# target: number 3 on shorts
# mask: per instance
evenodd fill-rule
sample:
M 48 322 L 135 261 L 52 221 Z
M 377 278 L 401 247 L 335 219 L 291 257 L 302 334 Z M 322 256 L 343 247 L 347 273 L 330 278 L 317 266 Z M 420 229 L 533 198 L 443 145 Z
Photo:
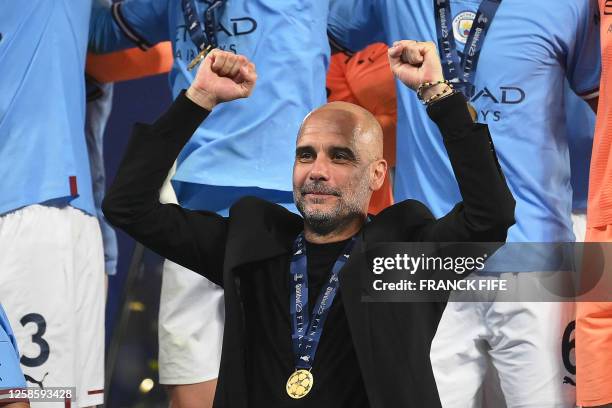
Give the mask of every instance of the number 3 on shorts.
M 37 367 L 43 365 L 48 360 L 50 352 L 49 344 L 43 337 L 46 331 L 47 325 L 46 321 L 43 316 L 37 313 L 29 313 L 21 318 L 20 322 L 23 327 L 31 323 L 35 324 L 37 326 L 37 330 L 31 337 L 32 343 L 38 345 L 40 349 L 39 355 L 33 358 L 22 355 L 20 361 L 24 366 L 31 367 Z

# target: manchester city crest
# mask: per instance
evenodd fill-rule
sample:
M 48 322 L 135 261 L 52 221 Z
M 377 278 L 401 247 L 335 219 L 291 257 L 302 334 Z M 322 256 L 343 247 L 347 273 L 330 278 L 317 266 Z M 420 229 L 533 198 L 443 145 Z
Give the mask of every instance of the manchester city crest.
M 456 41 L 462 44 L 466 43 L 476 15 L 476 13 L 469 11 L 464 11 L 457 14 L 453 21 L 453 30 L 454 36 Z

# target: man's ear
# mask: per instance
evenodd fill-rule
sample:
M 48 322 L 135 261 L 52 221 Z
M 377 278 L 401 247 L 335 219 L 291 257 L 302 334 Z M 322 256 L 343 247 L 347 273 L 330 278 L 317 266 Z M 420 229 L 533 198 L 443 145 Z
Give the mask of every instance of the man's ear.
M 375 160 L 371 165 L 371 169 L 370 188 L 373 192 L 378 190 L 382 187 L 387 172 L 388 166 L 387 162 L 383 159 Z

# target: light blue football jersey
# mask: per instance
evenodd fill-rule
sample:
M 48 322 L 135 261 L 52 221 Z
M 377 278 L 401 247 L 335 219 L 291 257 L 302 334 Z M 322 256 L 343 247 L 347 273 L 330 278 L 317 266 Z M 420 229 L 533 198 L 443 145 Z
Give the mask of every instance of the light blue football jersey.
M 249 98 L 234 101 L 217 106 L 187 144 L 179 156 L 177 170 L 173 182 L 181 205 L 193 208 L 205 208 L 217 211 L 227 207 L 237 197 L 247 194 L 254 194 L 279 202 L 293 202 L 291 178 L 296 136 L 302 120 L 310 110 L 326 102 L 325 79 L 329 56 L 329 47 L 326 33 L 328 1 L 276 0 L 227 0 L 217 20 L 217 32 L 218 48 L 245 55 L 257 65 L 258 79 L 254 92 Z M 166 40 L 171 40 L 175 59 L 169 78 L 174 98 L 183 89 L 188 88 L 197 70 L 188 71 L 186 66 L 199 53 L 187 30 L 180 0 L 127 0 L 111 9 L 97 6 L 93 12 L 89 46 L 95 51 L 102 52 L 134 46 L 134 42 L 144 46 Z M 197 0 L 196 5 L 200 19 L 209 1 Z
M 471 102 L 478 112 L 478 121 L 488 124 L 501 165 L 516 201 L 515 224 L 509 231 L 508 242 L 553 242 L 574 240 L 571 221 L 572 198 L 564 90 L 566 80 L 578 95 L 589 95 L 598 90 L 600 70 L 599 32 L 596 14 L 597 6 L 595 0 L 503 0 L 484 42 L 474 81 L 476 90 Z M 441 137 L 415 93 L 398 82 L 397 167 L 396 171 L 395 196 L 397 200 L 411 198 L 423 201 L 438 217 L 448 212 L 461 198 Z M 399 39 L 437 42 L 433 0 L 331 0 L 329 30 L 335 41 L 350 50 L 357 50 L 372 42 L 381 41 L 389 44 Z M 451 0 L 453 27 L 458 50 L 462 52 L 473 19 L 480 4 L 480 0 Z
M 92 195 L 91 179 L 84 132 L 85 100 L 84 71 L 91 0 L 35 0 L 23 2 L 11 0 L 0 0 L 0 214 L 28 205 L 53 200 L 63 200 L 90 214 L 95 214 Z
M 16 342 L 7 317 L 0 303 L 0 389 L 22 388 L 26 386 L 25 379 L 21 371 L 19 363 L 19 355 Z M 0 395 L 0 405 L 2 402 L 2 395 Z

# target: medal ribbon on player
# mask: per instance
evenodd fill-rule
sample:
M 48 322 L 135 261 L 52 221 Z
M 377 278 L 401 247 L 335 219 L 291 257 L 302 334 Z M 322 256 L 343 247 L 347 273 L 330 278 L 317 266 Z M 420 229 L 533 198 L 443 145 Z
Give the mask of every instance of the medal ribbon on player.
M 297 238 L 294 244 L 294 254 L 290 266 L 290 285 L 291 289 L 290 310 L 292 329 L 292 340 L 296 371 L 289 377 L 286 388 L 289 396 L 296 399 L 301 398 L 308 394 L 313 385 L 313 378 L 310 371 L 312 367 L 315 355 L 322 333 L 324 324 L 330 310 L 331 306 L 339 287 L 339 272 L 348 260 L 356 240 L 355 236 L 348 242 L 340 256 L 334 264 L 327 284 L 322 288 L 312 312 L 312 319 L 308 313 L 308 282 L 306 248 L 304 236 L 302 232 Z
M 182 0 L 182 7 L 186 26 L 192 41 L 200 51 L 198 55 L 192 60 L 188 66 L 188 70 L 192 70 L 197 64 L 203 60 L 208 52 L 217 46 L 215 12 L 223 6 L 226 0 L 216 0 L 208 7 L 204 13 L 204 24 L 203 26 L 198 16 L 195 0 Z
M 467 39 L 461 60 L 458 54 L 452 24 L 452 17 L 450 5 L 450 0 L 434 0 L 435 18 L 438 44 L 441 61 L 446 79 L 453 83 L 454 87 L 463 93 L 467 100 L 471 99 L 475 91 L 473 82 L 481 50 L 484 40 L 502 0 L 483 0 L 479 7 Z

